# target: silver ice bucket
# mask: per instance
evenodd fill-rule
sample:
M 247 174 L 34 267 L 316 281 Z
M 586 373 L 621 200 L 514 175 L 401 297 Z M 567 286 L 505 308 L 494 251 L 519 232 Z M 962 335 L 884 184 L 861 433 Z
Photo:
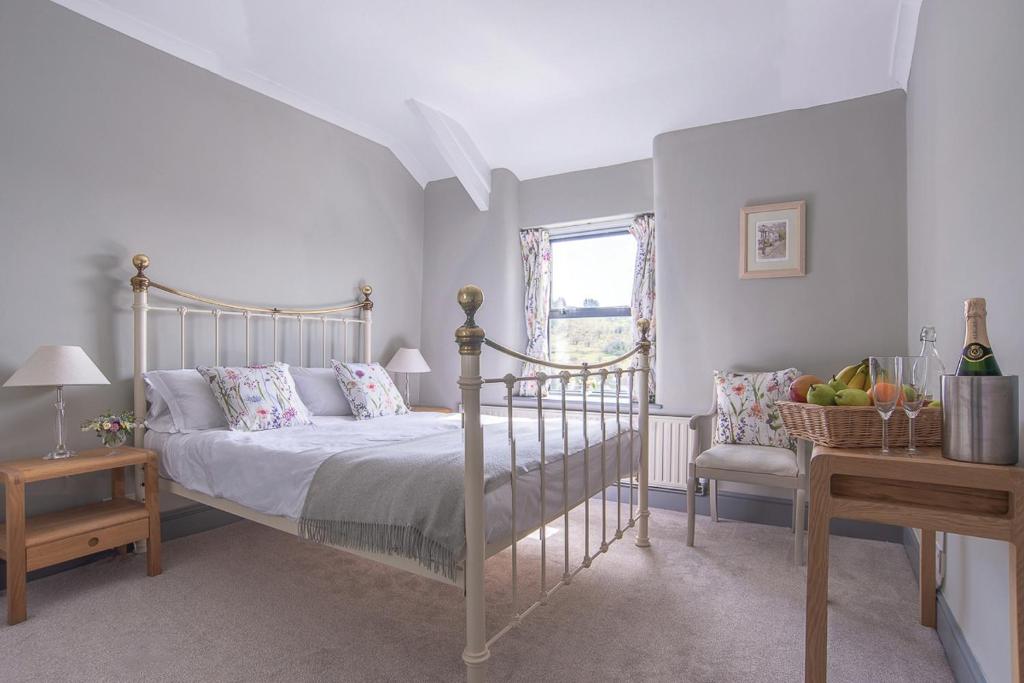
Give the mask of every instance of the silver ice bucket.
M 944 375 L 941 379 L 941 398 L 943 414 L 943 456 L 950 459 L 967 462 L 1004 465 L 1013 465 L 1018 462 L 1019 437 L 1018 376 L 966 376 Z

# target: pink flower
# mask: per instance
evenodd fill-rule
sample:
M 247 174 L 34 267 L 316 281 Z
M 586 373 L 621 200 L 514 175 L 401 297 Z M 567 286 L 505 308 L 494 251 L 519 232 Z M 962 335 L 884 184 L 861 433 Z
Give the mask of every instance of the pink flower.
M 752 405 L 750 411 L 753 416 L 757 417 L 761 417 L 762 413 L 762 409 L 760 405 L 756 403 Z
M 257 414 L 261 416 L 266 416 L 268 413 L 267 409 L 262 407 L 257 409 Z
M 745 392 L 745 385 L 740 384 L 733 387 L 732 390 L 737 396 L 742 396 Z

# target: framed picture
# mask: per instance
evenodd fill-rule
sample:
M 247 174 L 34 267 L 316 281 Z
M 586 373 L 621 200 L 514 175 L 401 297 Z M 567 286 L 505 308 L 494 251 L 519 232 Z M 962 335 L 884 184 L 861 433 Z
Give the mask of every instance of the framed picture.
M 740 211 L 740 279 L 805 276 L 805 201 L 744 207 Z

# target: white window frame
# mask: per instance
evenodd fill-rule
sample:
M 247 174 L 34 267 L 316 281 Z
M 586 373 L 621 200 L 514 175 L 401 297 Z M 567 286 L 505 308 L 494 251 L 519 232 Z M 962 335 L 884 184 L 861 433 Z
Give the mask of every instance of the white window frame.
M 584 223 L 570 224 L 548 227 L 549 237 L 553 247 L 555 242 L 598 238 L 604 236 L 627 234 L 634 216 L 630 215 Z M 631 305 L 619 306 L 581 307 L 556 308 L 551 300 L 548 319 L 548 337 L 550 341 L 550 327 L 552 319 L 574 319 L 594 317 L 624 317 L 632 323 Z M 567 398 L 578 401 L 582 401 L 583 391 L 566 391 Z M 552 268 L 557 268 L 557 263 L 553 259 Z M 621 400 L 629 400 L 624 395 Z M 615 398 L 613 393 L 608 399 Z M 551 297 L 555 296 L 552 288 Z M 594 398 L 591 393 L 590 398 Z

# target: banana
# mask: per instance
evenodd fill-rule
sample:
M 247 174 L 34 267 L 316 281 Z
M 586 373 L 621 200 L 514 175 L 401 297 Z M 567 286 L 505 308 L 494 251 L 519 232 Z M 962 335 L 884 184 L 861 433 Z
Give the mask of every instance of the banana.
M 850 382 L 856 373 L 860 366 L 859 364 L 844 367 L 840 372 L 835 375 L 834 377 L 848 386 Z
M 869 388 L 870 382 L 870 378 L 867 366 L 862 364 L 858 366 L 856 373 L 848 385 L 849 388 L 861 389 L 865 391 Z

